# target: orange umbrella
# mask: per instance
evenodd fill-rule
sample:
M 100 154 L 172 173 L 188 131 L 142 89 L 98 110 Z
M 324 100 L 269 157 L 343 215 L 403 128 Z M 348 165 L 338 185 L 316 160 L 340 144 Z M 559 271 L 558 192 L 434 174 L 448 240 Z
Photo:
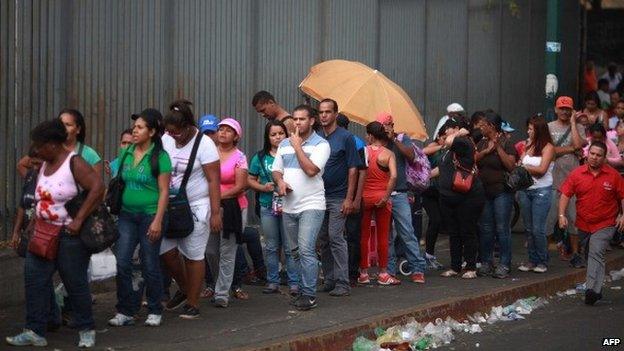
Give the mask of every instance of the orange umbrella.
M 358 62 L 342 60 L 329 60 L 313 66 L 308 75 L 300 84 L 300 90 L 319 101 L 325 98 L 331 98 L 338 102 L 340 112 L 355 122 L 365 125 L 374 120 L 379 112 L 389 112 L 393 117 L 396 131 L 407 133 L 410 137 L 420 140 L 424 140 L 428 137 L 421 114 L 405 91 L 380 72 Z

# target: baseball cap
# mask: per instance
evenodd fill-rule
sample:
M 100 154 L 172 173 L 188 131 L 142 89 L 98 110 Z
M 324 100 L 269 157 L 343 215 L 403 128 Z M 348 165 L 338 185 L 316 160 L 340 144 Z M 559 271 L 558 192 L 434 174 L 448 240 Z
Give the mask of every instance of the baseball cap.
M 501 125 L 501 129 L 505 132 L 511 133 L 515 131 L 515 130 L 508 121 L 503 121 Z
M 242 130 L 241 126 L 239 122 L 232 118 L 225 118 L 217 125 L 220 126 L 225 125 L 230 127 L 234 129 L 239 137 L 242 137 Z
M 393 118 L 389 113 L 385 112 L 382 112 L 378 114 L 376 118 L 376 121 L 382 124 L 388 124 L 393 123 Z
M 573 109 L 574 107 L 573 108 L 574 103 L 572 98 L 567 96 L 560 96 L 556 101 L 556 108 L 568 108 Z
M 464 112 L 464 108 L 458 103 L 453 103 L 447 106 L 447 113 L 453 113 Z
M 205 133 L 206 131 L 215 132 L 217 131 L 219 122 L 219 118 L 212 114 L 202 116 L 199 120 L 199 128 L 201 132 L 201 133 Z

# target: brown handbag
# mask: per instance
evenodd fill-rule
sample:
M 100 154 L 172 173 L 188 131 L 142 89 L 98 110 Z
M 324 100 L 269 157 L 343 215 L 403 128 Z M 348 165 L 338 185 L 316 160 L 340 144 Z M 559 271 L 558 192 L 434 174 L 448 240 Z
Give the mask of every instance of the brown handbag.
M 48 260 L 52 260 L 56 259 L 58 251 L 60 232 L 63 226 L 52 224 L 44 220 L 37 218 L 35 222 L 34 233 L 28 245 L 28 251 L 35 255 Z
M 452 186 L 452 191 L 459 193 L 465 193 L 469 192 L 472 187 L 474 179 L 477 173 L 476 163 L 471 170 L 461 166 L 454 153 L 453 155 L 453 162 L 455 169 Z

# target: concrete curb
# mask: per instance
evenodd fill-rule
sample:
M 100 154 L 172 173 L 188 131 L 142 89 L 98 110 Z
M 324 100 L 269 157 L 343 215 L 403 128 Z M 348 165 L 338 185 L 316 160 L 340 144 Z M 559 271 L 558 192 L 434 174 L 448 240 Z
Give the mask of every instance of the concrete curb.
M 448 316 L 462 320 L 469 314 L 477 312 L 488 312 L 492 306 L 512 304 L 517 299 L 529 296 L 548 296 L 569 288 L 585 280 L 586 270 L 570 270 L 519 286 L 495 289 L 483 294 L 475 294 L 461 298 L 450 298 L 429 303 L 412 308 L 398 311 L 393 311 L 357 321 L 346 323 L 315 331 L 272 340 L 252 347 L 236 348 L 237 351 L 259 350 L 266 351 L 309 351 L 313 350 L 336 351 L 350 350 L 353 340 L 360 335 L 369 335 L 376 326 L 384 327 L 404 323 L 412 317 L 421 322 L 433 321 L 437 318 L 444 319 Z M 607 260 L 606 265 L 607 271 L 621 268 L 624 264 L 624 255 Z

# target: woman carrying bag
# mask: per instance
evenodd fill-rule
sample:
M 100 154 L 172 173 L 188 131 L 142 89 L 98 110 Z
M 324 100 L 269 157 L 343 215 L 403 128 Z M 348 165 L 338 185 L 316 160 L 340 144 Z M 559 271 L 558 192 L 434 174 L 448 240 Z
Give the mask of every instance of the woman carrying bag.
M 222 228 L 220 209 L 220 177 L 219 154 L 213 141 L 198 130 L 188 101 L 182 100 L 171 103 L 169 112 L 165 117 L 164 122 L 166 133 L 162 138 L 164 148 L 170 156 L 172 162 L 173 170 L 170 187 L 171 197 L 184 192 L 193 216 L 193 230 L 186 237 L 169 238 L 167 232 L 161 244 L 161 258 L 180 289 L 166 305 L 167 310 L 174 309 L 184 304 L 181 319 L 194 319 L 199 317 L 199 298 L 205 273 L 205 252 L 210 232 L 217 236 Z
M 160 121 L 162 117 L 158 111 L 153 109 L 147 109 L 138 115 L 134 115 L 133 138 L 134 144 L 123 150 L 121 157 L 124 161 L 120 166 L 120 174 L 125 184 L 123 191 L 118 225 L 120 237 L 115 246 L 117 265 L 117 314 L 107 322 L 112 326 L 120 326 L 133 325 L 140 306 L 141 299 L 137 291 L 133 290 L 132 275 L 132 258 L 136 247 L 140 244 L 140 254 L 142 274 L 145 283 L 148 305 L 148 316 L 145 322 L 145 326 L 160 326 L 162 311 L 163 282 L 159 257 L 162 231 L 166 228 L 165 213 L 168 204 L 171 162 L 167 153 L 163 148 L 160 136 Z
M 63 144 L 67 138 L 67 132 L 59 119 L 41 123 L 30 133 L 35 153 L 43 161 L 37 182 L 35 194 L 36 204 L 34 232 L 29 244 L 25 262 L 26 324 L 23 332 L 17 336 L 5 338 L 8 344 L 16 346 L 47 346 L 45 335 L 51 301 L 52 277 L 57 267 L 61 278 L 68 292 L 73 314 L 72 318 L 74 327 L 79 330 L 79 347 L 93 347 L 95 343 L 95 326 L 92 311 L 92 301 L 88 282 L 87 271 L 91 254 L 84 246 L 78 234 L 83 223 L 88 216 L 98 205 L 104 193 L 104 185 L 91 166 L 80 157 L 73 157 L 77 153 L 64 149 Z M 64 205 L 77 195 L 77 183 L 82 188 L 89 192 L 75 218 L 70 217 Z

